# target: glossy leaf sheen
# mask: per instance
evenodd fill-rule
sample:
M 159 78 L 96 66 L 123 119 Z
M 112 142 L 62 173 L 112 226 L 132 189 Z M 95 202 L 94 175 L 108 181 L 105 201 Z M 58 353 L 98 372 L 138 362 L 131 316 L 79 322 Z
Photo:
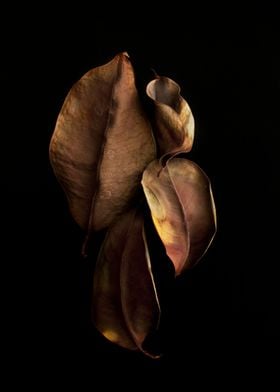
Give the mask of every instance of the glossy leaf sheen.
M 124 347 L 132 349 L 136 347 L 143 351 L 142 345 L 149 332 L 156 328 L 158 323 L 160 310 L 145 238 L 143 218 L 140 212 L 133 210 L 123 216 L 110 228 L 98 259 L 94 276 L 93 311 L 93 320 L 99 331 L 108 339 Z
M 166 249 L 167 254 L 173 263 L 175 268 L 176 275 L 179 275 L 183 270 L 191 267 L 196 264 L 206 251 L 212 240 L 216 230 L 216 216 L 214 203 L 210 184 L 208 178 L 200 168 L 194 163 L 186 159 L 180 158 L 172 158 L 167 161 L 165 168 L 160 164 L 158 160 L 152 162 L 144 172 L 142 182 L 143 187 L 151 212 L 152 218 L 158 233 Z
M 159 151 L 159 156 L 161 157 L 167 154 L 170 155 L 183 151 L 187 152 L 191 150 L 193 144 L 194 134 L 194 119 L 190 107 L 180 94 L 180 89 L 179 85 L 169 78 L 165 77 L 158 77 L 147 85 L 147 95 L 155 102 L 155 129 L 154 129 Z
M 133 68 L 127 55 L 123 53 L 118 55 L 108 64 L 93 69 L 83 76 L 71 89 L 60 112 L 50 146 L 50 159 L 55 173 L 67 196 L 71 212 L 74 218 L 82 228 L 98 230 L 109 226 L 122 212 L 127 211 L 139 186 L 142 173 L 147 164 L 155 158 L 155 147 L 150 125 L 140 105 L 136 88 Z

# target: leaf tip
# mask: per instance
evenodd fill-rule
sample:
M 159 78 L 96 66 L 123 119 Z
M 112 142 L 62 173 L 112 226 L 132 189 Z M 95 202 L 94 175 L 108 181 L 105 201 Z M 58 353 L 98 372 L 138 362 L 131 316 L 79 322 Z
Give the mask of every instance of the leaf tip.
M 130 57 L 128 53 L 129 52 L 123 51 L 125 52 L 122 52 L 119 54 L 125 58 L 129 59 Z

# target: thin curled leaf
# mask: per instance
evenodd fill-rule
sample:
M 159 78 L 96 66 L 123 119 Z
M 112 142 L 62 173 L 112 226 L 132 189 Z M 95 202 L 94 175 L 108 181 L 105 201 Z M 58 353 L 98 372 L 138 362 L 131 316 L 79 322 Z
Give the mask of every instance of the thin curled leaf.
M 173 263 L 175 268 L 175 274 L 179 275 L 183 270 L 194 266 L 207 250 L 213 238 L 216 231 L 216 218 L 215 207 L 210 184 L 207 177 L 198 165 L 186 159 L 180 158 L 170 158 L 164 167 L 156 160 L 149 164 L 143 174 L 142 183 L 145 195 L 150 208 L 153 221 L 157 231 L 165 247 L 167 254 Z
M 194 119 L 190 107 L 180 94 L 180 89 L 179 85 L 169 78 L 159 76 L 148 84 L 146 89 L 147 95 L 155 102 L 155 125 L 154 129 L 160 157 L 168 154 L 172 155 L 183 151 L 187 152 L 191 150 L 193 144 L 194 134 Z
M 82 228 L 98 230 L 109 226 L 117 216 L 128 209 L 140 184 L 141 176 L 145 167 L 155 156 L 155 147 L 150 125 L 140 105 L 136 88 L 134 74 L 130 60 L 124 52 L 105 65 L 92 69 L 81 78 L 72 88 L 67 96 L 57 120 L 55 130 L 50 145 L 50 158 L 54 171 L 66 194 L 71 212 L 75 220 Z
M 160 309 L 144 233 L 144 222 L 142 214 L 138 210 L 133 210 L 121 217 L 109 230 L 99 257 L 96 267 L 94 278 L 93 307 L 93 321 L 99 331 L 109 340 L 127 348 L 137 348 L 149 355 L 142 347 L 144 341 L 149 333 L 158 326 Z

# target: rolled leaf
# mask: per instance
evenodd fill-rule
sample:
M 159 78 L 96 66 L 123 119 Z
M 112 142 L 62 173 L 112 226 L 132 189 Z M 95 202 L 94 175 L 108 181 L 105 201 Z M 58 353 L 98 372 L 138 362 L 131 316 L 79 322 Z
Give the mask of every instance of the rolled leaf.
M 159 321 L 160 309 L 144 233 L 144 221 L 140 212 L 133 210 L 120 218 L 109 230 L 98 260 L 94 276 L 93 311 L 93 321 L 99 331 L 109 340 L 127 348 L 137 348 L 141 351 L 145 351 L 142 346 L 145 339 L 149 333 L 157 327 Z
M 72 87 L 65 101 L 58 117 L 54 133 L 50 145 L 50 160 L 56 175 L 66 194 L 71 212 L 77 223 L 84 229 L 97 230 L 107 227 L 113 222 L 115 218 L 128 209 L 140 184 L 141 176 L 145 167 L 155 156 L 155 147 L 150 125 L 140 105 L 136 88 L 133 69 L 127 54 L 121 53 L 106 65 L 92 69 L 87 73 Z
M 153 161 L 146 169 L 143 174 L 142 183 L 146 198 L 150 208 L 153 221 L 157 231 L 165 247 L 167 254 L 173 263 L 175 268 L 175 274 L 179 275 L 183 270 L 194 266 L 207 250 L 213 238 L 216 231 L 216 218 L 215 207 L 209 180 L 203 171 L 193 162 L 183 158 L 170 158 L 164 167 L 163 167 L 158 160 Z
M 155 102 L 155 123 L 154 127 L 155 135 L 158 146 L 159 156 L 175 154 L 182 151 L 187 152 L 191 150 L 193 144 L 194 134 L 194 119 L 190 107 L 180 94 L 180 89 L 179 85 L 169 78 L 159 76 L 148 84 L 146 89 L 147 95 Z
M 137 348 L 127 327 L 123 313 L 121 299 L 120 272 L 122 256 L 126 242 L 127 232 L 126 221 L 121 221 L 120 224 L 108 232 L 101 250 L 96 264 L 94 273 L 93 292 L 92 320 L 97 329 L 110 341 L 128 349 L 136 350 Z M 121 224 L 121 230 L 116 231 Z

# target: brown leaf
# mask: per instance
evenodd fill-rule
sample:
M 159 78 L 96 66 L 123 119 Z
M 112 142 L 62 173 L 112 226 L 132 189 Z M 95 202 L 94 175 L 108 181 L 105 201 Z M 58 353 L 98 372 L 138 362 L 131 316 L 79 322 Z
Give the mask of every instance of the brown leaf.
M 137 349 L 137 348 L 128 330 L 123 314 L 121 299 L 120 272 L 123 252 L 126 245 L 126 240 L 128 232 L 129 215 L 125 218 L 121 218 L 108 232 L 102 247 L 95 267 L 93 289 L 93 302 L 92 313 L 93 321 L 97 329 L 109 340 L 123 347 L 130 349 Z
M 136 88 L 133 69 L 127 54 L 121 53 L 106 65 L 92 69 L 81 78 L 72 88 L 67 96 L 59 115 L 50 145 L 50 158 L 54 171 L 66 194 L 73 217 L 82 228 L 98 230 L 109 226 L 116 217 L 129 208 L 131 202 L 139 186 L 142 173 L 147 164 L 155 158 L 155 147 L 150 125 L 140 105 Z
M 141 213 L 133 210 L 123 216 L 110 228 L 106 238 L 97 263 L 94 278 L 93 309 L 93 321 L 99 331 L 109 340 L 127 348 L 137 348 L 149 355 L 142 347 L 144 340 L 151 331 L 156 328 L 159 320 L 160 309 L 152 272 L 144 231 L 144 221 Z
M 182 151 L 187 152 L 191 150 L 193 144 L 194 134 L 194 119 L 190 107 L 180 94 L 180 89 L 179 85 L 169 78 L 159 76 L 148 84 L 146 89 L 147 95 L 155 102 L 155 134 L 158 145 L 159 155 L 160 157 L 167 154 L 171 155 Z
M 210 184 L 207 177 L 198 165 L 186 159 L 180 158 L 172 158 L 167 161 L 165 168 L 157 160 L 152 162 L 144 172 L 142 182 L 143 188 L 150 208 L 153 221 L 157 231 L 166 249 L 166 253 L 174 264 L 176 275 L 179 275 L 183 270 L 191 267 L 203 256 L 210 244 L 214 236 L 216 229 L 216 218 L 215 207 Z

